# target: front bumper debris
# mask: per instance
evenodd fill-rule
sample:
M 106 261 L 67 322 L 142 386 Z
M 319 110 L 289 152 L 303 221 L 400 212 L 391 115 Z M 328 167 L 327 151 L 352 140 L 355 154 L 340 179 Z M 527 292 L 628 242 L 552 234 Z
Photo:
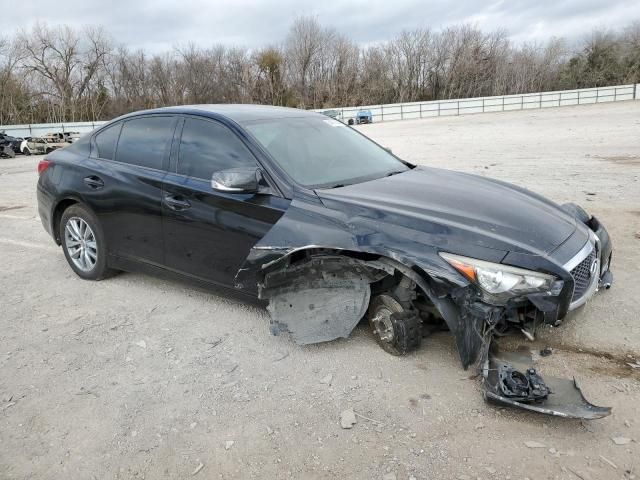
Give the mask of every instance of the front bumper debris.
M 587 401 L 574 380 L 543 377 L 529 357 L 512 354 L 490 354 L 494 338 L 519 329 L 532 338 L 538 326 L 545 324 L 558 326 L 567 314 L 574 299 L 576 279 L 585 280 L 585 271 L 570 272 L 583 261 L 587 265 L 588 283 L 583 282 L 580 297 L 587 301 L 599 287 L 611 286 L 611 242 L 605 228 L 592 216 L 586 224 L 591 232 L 590 248 L 578 253 L 576 265 L 561 263 L 548 256 L 504 252 L 495 261 L 554 273 L 563 280 L 563 290 L 527 295 L 499 305 L 489 304 L 473 285 L 444 262 L 435 248 L 425 250 L 420 235 L 405 236 L 407 229 L 385 229 L 385 223 L 367 224 L 346 223 L 343 218 L 323 218 L 312 203 L 294 199 L 288 211 L 254 248 L 234 278 L 239 289 L 257 285 L 260 299 L 268 300 L 272 334 L 288 332 L 298 344 L 311 344 L 347 337 L 364 316 L 371 296 L 389 289 L 404 299 L 404 308 L 421 315 L 424 322 L 439 326 L 446 325 L 453 335 L 463 368 L 474 367 L 483 374 L 485 400 L 503 405 L 562 417 L 586 419 L 601 418 L 610 414 L 611 408 L 595 406 Z M 399 278 L 408 278 L 410 287 L 399 293 Z M 557 258 L 567 259 L 577 245 L 572 245 Z M 348 222 L 362 221 L 355 211 Z M 322 244 L 317 240 L 329 238 L 330 244 Z M 592 259 L 594 247 L 597 258 Z
M 541 377 L 533 366 L 532 356 L 523 353 L 505 352 L 490 353 L 483 370 L 484 394 L 486 400 L 500 405 L 509 406 L 540 413 L 562 417 L 591 420 L 605 417 L 611 414 L 611 408 L 596 406 L 586 400 L 575 379 L 564 379 L 553 377 Z

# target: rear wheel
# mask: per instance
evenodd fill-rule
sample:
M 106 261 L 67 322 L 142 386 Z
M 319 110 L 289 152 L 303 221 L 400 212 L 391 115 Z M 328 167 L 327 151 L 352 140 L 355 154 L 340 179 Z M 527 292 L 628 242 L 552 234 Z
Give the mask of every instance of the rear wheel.
M 89 280 L 100 280 L 114 274 L 113 270 L 107 267 L 106 256 L 106 245 L 100 224 L 92 212 L 80 205 L 76 204 L 66 209 L 62 215 L 59 228 L 61 241 L 64 254 L 70 266 L 79 277 Z
M 373 334 L 378 344 L 387 352 L 397 356 L 405 354 L 418 348 L 422 338 L 420 316 L 414 311 L 405 310 L 402 306 L 393 296 L 386 294 L 380 294 L 371 300 L 368 311 L 368 319 Z

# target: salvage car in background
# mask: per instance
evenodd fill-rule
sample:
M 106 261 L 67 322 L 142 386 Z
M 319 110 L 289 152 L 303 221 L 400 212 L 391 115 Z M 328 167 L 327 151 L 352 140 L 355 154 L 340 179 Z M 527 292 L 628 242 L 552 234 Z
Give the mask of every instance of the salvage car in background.
M 15 157 L 15 155 L 19 153 L 23 153 L 25 143 L 24 139 L 8 135 L 5 133 L 0 133 L 0 156 L 9 157 Z
M 33 154 L 37 155 L 40 154 L 47 154 L 52 152 L 55 150 L 66 147 L 68 143 L 60 140 L 56 135 L 48 135 L 41 137 L 31 137 L 27 140 L 25 152 L 24 153 L 28 155 Z
M 46 136 L 57 140 L 57 141 L 61 143 L 65 142 L 68 143 L 72 143 L 80 138 L 80 132 L 59 132 L 55 133 L 50 133 Z
M 611 243 L 603 224 L 574 204 L 560 206 L 523 188 L 487 178 L 435 168 L 418 167 L 400 159 L 355 130 L 321 114 L 286 108 L 242 105 L 168 107 L 126 115 L 111 122 L 63 150 L 55 152 L 39 163 L 38 206 L 42 224 L 62 248 L 70 267 L 83 279 L 100 280 L 119 270 L 140 270 L 175 275 L 229 288 L 267 301 L 272 333 L 288 332 L 301 345 L 346 337 L 365 316 L 379 345 L 397 356 L 418 348 L 425 333 L 445 326 L 451 331 L 464 369 L 475 364 L 483 374 L 486 398 L 503 404 L 567 417 L 596 418 L 609 414 L 610 409 L 589 404 L 572 380 L 542 378 L 526 359 L 489 352 L 493 337 L 511 331 L 533 333 L 539 324 L 560 325 L 567 313 L 583 305 L 601 287 L 611 286 Z

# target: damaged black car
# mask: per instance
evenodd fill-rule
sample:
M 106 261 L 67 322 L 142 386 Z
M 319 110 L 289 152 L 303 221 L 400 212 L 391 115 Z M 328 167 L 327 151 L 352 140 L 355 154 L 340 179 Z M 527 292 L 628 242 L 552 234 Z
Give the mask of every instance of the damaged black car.
M 485 177 L 414 165 L 401 159 L 344 123 L 320 114 L 293 109 L 246 105 L 206 105 L 163 108 L 130 114 L 114 120 L 66 148 L 48 155 L 39 165 L 38 204 L 43 226 L 61 246 L 71 268 L 83 279 L 100 280 L 119 270 L 138 270 L 182 276 L 200 282 L 229 288 L 267 301 L 273 335 L 287 332 L 301 345 L 347 337 L 359 322 L 366 319 L 379 346 L 396 356 L 411 352 L 431 332 L 445 327 L 453 334 L 463 368 L 476 367 L 484 380 L 487 400 L 565 417 L 600 418 L 611 410 L 587 403 L 574 381 L 546 378 L 534 369 L 529 359 L 493 351 L 492 338 L 515 330 L 531 338 L 540 324 L 560 325 L 568 312 L 581 306 L 599 290 L 611 287 L 611 240 L 600 221 L 575 204 L 558 205 L 526 189 Z

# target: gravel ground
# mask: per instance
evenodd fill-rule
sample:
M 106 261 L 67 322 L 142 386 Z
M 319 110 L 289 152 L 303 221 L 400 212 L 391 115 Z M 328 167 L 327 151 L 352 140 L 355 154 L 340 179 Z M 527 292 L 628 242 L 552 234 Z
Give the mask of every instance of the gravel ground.
M 527 344 L 533 350 L 552 343 L 555 354 L 540 360 L 542 373 L 577 377 L 591 402 L 614 407 L 612 416 L 593 422 L 570 421 L 490 406 L 482 400 L 479 383 L 461 369 L 451 337 L 446 332 L 427 338 L 419 351 L 402 358 L 391 357 L 376 346 L 365 327 L 358 327 L 350 339 L 300 348 L 285 336 L 270 337 L 266 312 L 221 293 L 137 274 L 122 274 L 101 283 L 84 282 L 72 273 L 61 252 L 41 228 L 35 205 L 36 157 L 0 160 L 0 251 L 4 264 L 0 274 L 0 478 L 98 478 L 231 478 L 494 479 L 640 479 L 640 416 L 640 373 L 625 364 L 640 355 L 639 290 L 631 276 L 640 268 L 640 183 L 640 102 L 363 125 L 362 131 L 410 161 L 488 175 L 524 185 L 561 202 L 572 200 L 582 203 L 605 223 L 614 237 L 616 283 L 611 291 L 600 294 L 558 329 L 542 332 L 543 340 Z M 352 407 L 358 422 L 350 429 L 340 428 L 340 414 Z M 516 337 L 507 339 L 511 347 L 525 341 Z

